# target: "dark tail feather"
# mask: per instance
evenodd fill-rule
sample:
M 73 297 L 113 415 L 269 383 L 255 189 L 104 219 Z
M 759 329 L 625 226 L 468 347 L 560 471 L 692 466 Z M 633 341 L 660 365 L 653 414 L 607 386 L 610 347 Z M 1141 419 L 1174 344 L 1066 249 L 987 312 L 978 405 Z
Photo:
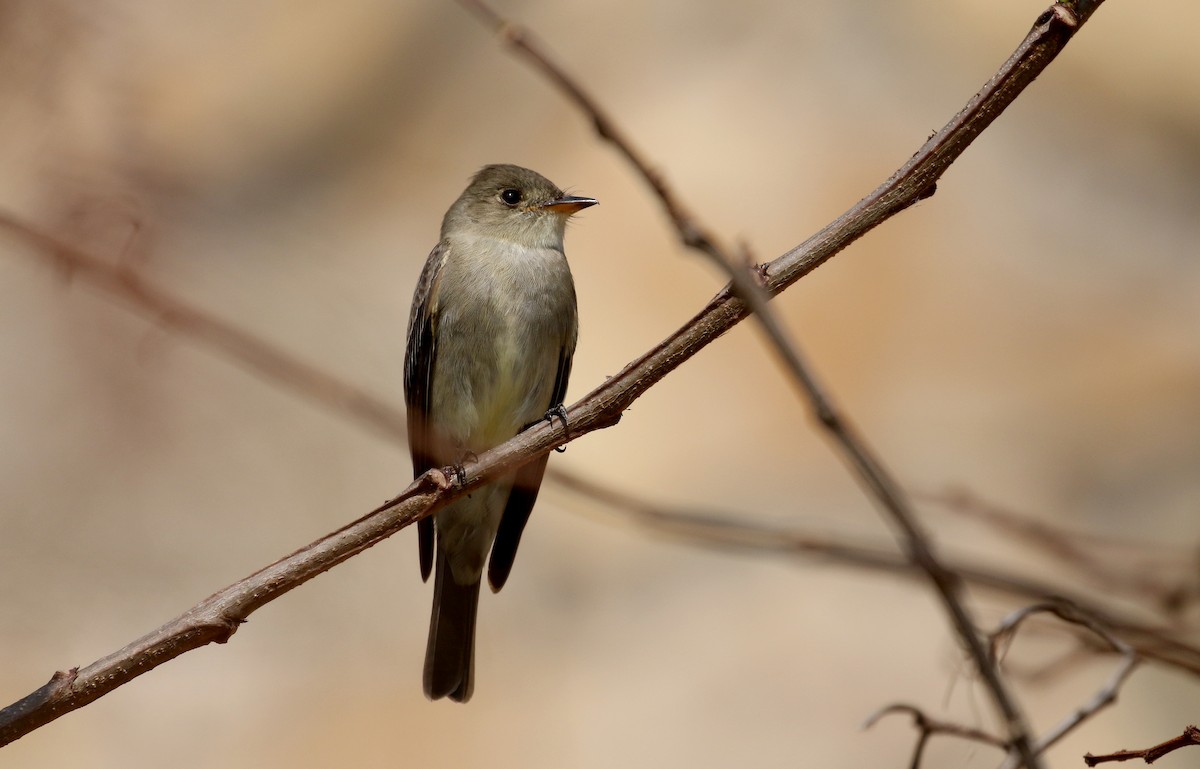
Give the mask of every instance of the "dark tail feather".
M 424 671 L 424 690 L 427 697 L 434 700 L 447 696 L 458 702 L 466 702 L 471 696 L 473 688 L 474 646 L 475 625 L 480 587 L 479 579 L 469 585 L 460 585 L 455 582 L 445 557 L 438 547 L 432 613 Z

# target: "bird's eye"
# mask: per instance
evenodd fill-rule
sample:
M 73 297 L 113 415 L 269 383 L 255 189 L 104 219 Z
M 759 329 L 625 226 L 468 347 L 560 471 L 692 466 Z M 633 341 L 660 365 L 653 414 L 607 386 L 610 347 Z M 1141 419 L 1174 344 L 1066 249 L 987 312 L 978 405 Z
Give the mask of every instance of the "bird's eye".
M 500 194 L 500 198 L 502 202 L 509 206 L 515 206 L 521 202 L 522 196 L 520 190 L 512 188 L 508 188 L 503 190 Z

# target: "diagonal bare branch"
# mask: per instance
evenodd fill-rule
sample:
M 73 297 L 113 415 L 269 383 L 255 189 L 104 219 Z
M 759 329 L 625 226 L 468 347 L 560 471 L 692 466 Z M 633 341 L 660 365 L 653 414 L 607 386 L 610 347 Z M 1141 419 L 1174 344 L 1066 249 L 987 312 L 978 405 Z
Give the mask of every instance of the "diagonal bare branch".
M 100 697 L 173 657 L 209 643 L 224 641 L 253 610 L 372 545 L 492 477 L 534 459 L 554 447 L 616 423 L 624 409 L 665 376 L 746 317 L 751 309 L 730 285 L 672 335 L 584 397 L 569 410 L 570 435 L 544 422 L 482 455 L 466 468 L 467 481 L 453 488 L 437 470 L 426 474 L 395 500 L 218 593 L 151 634 L 81 670 L 57 674 L 48 685 L 0 712 L 0 746 Z M 936 181 L 963 151 L 1051 62 L 1102 0 L 1068 0 L 1047 10 L 1007 62 L 957 116 L 881 186 L 818 233 L 760 269 L 766 294 L 775 296 L 885 220 L 932 192 Z M 979 635 L 955 597 L 960 582 L 935 559 L 914 520 L 893 509 L 896 522 L 904 531 L 911 558 L 925 569 L 947 601 L 959 632 L 978 658 Z M 1030 767 L 1037 765 L 1015 708 L 1004 708 L 1003 682 L 988 681 L 1001 707 L 1007 730 L 1022 761 Z M 849 458 L 880 500 L 903 499 L 878 464 L 867 454 Z

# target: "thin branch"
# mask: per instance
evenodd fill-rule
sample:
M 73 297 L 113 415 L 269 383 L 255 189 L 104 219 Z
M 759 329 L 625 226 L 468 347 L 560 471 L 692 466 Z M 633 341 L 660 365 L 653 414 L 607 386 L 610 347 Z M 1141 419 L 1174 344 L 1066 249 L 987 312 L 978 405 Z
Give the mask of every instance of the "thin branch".
M 1148 764 L 1152 763 L 1163 756 L 1181 748 L 1200 745 L 1200 727 L 1189 724 L 1181 735 L 1149 748 L 1140 750 L 1124 750 L 1109 754 L 1095 755 L 1089 753 L 1084 755 L 1084 760 L 1088 767 L 1093 767 L 1100 763 L 1141 759 Z
M 895 714 L 908 714 L 912 716 L 914 725 L 918 730 L 918 737 L 910 764 L 910 769 L 918 769 L 927 743 L 932 736 L 938 734 L 956 737 L 995 747 L 1007 752 L 1009 745 L 1008 741 L 981 730 L 963 725 L 931 718 L 916 706 L 905 703 L 896 703 L 884 707 L 871 714 L 862 725 L 865 730 L 871 728 L 885 716 Z
M 1028 618 L 1041 613 L 1051 613 L 1068 623 L 1083 627 L 1101 638 L 1124 658 L 1109 680 L 1088 703 L 1077 709 L 1037 742 L 1033 749 L 1039 756 L 1097 712 L 1115 701 L 1119 690 L 1138 663 L 1138 656 L 1129 646 L 1113 636 L 1094 619 L 1070 604 L 1060 601 L 1025 607 L 1009 616 L 989 638 L 989 648 L 994 660 L 998 660 L 999 649 L 1013 638 L 1017 630 Z M 963 738 L 1006 749 L 1007 743 L 984 731 L 963 725 L 931 719 L 920 709 L 908 704 L 894 704 L 881 709 L 868 718 L 865 726 L 870 727 L 883 716 L 893 713 L 908 713 L 912 715 L 919 734 L 910 767 L 918 769 L 928 739 L 935 734 L 943 734 Z M 1012 769 L 1023 760 L 1008 751 L 1008 758 L 1003 765 L 1003 769 Z
M 960 579 L 939 561 L 931 539 L 920 525 L 911 503 L 863 438 L 837 408 L 767 306 L 764 293 L 689 215 L 661 177 L 657 175 L 598 103 L 545 52 L 528 31 L 508 21 L 481 0 L 459 0 L 497 32 L 505 43 L 528 59 L 591 119 L 599 135 L 614 145 L 639 172 L 658 195 L 684 243 L 705 253 L 732 278 L 728 290 L 754 312 L 792 377 L 801 388 L 821 425 L 826 428 L 847 462 L 899 531 L 908 556 L 927 573 L 964 646 L 980 672 L 1017 754 L 1030 769 L 1038 766 L 1024 717 L 1002 678 L 989 663 L 976 625 L 961 596 Z M 935 193 L 937 180 L 948 165 L 998 114 L 984 107 L 1002 94 L 1014 99 L 1058 53 L 1100 2 L 1057 3 L 1041 15 L 1022 45 L 958 116 L 934 136 L 896 175 L 844 215 L 867 223 L 875 213 L 880 221 Z M 872 223 L 850 235 L 847 244 L 871 229 Z M 804 245 L 825 233 L 838 230 L 836 221 Z M 763 271 L 770 291 L 769 267 Z
M 1036 742 L 1035 749 L 1040 755 L 1098 712 L 1116 701 L 1120 689 L 1139 663 L 1139 657 L 1132 647 L 1115 636 L 1096 619 L 1078 607 L 1062 601 L 1057 601 L 1023 608 L 1006 618 L 989 639 L 994 660 L 998 648 L 1009 639 L 1013 638 L 1020 625 L 1031 616 L 1041 613 L 1051 613 L 1063 621 L 1086 629 L 1102 640 L 1114 651 L 1121 655 L 1122 660 L 1108 680 L 1088 702 L 1073 711 L 1045 735 Z M 1016 765 L 1007 761 L 1004 769 L 1011 769 Z
M 465 483 L 453 488 L 437 470 L 425 474 L 396 499 L 346 527 L 314 543 L 218 593 L 170 623 L 121 650 L 78 671 L 56 675 L 50 684 L 0 712 L 0 746 L 100 697 L 170 658 L 208 643 L 225 641 L 250 612 L 487 481 L 547 452 L 552 448 L 617 423 L 622 412 L 650 387 L 750 314 L 748 305 L 728 287 L 684 326 L 587 395 L 569 409 L 570 436 L 561 428 L 542 422 L 467 464 Z M 761 268 L 765 291 L 774 297 L 879 224 L 930 193 L 941 174 L 1056 56 L 1102 0 L 1078 0 L 1052 6 L 995 76 L 942 131 L 936 134 L 884 184 L 810 239 Z M 919 531 L 907 526 L 910 554 L 933 578 L 942 596 L 953 597 L 959 583 L 929 554 Z M 1023 762 L 1036 766 L 1015 710 L 1004 711 L 1006 727 Z M 966 642 L 978 653 L 981 643 L 966 614 L 955 612 L 955 623 Z M 993 674 L 988 686 L 1003 704 L 1003 685 Z M 867 478 L 887 479 L 877 466 L 860 469 Z M 874 491 L 881 499 L 900 499 L 894 489 L 880 488 Z

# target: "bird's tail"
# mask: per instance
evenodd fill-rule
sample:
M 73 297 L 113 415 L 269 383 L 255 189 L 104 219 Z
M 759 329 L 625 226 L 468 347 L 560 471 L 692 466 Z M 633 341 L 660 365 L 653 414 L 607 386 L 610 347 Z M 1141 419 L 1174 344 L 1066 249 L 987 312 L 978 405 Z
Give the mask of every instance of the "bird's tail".
M 457 702 L 467 702 L 473 692 L 474 640 L 480 581 L 477 577 L 472 584 L 462 585 L 456 583 L 447 559 L 437 547 L 433 604 L 424 670 L 424 690 L 427 697 L 434 700 L 448 696 Z

